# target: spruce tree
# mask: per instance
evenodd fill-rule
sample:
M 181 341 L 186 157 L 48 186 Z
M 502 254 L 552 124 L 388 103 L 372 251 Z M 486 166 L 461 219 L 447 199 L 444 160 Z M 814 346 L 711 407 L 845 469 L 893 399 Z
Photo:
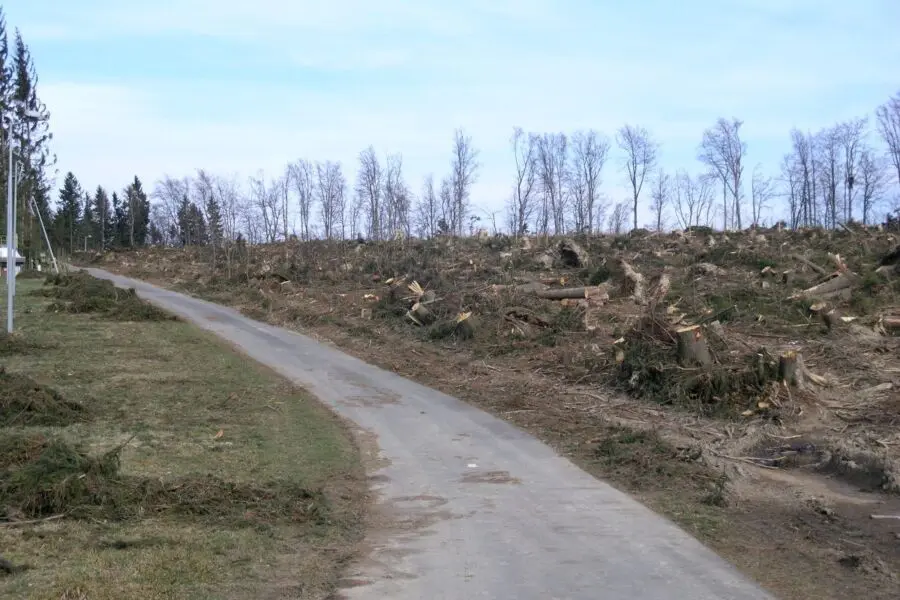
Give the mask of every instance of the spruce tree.
M 59 193 L 59 208 L 56 215 L 55 228 L 57 240 L 68 248 L 70 253 L 75 250 L 81 212 L 80 201 L 83 195 L 80 185 L 72 172 L 68 172 Z
M 20 245 L 27 261 L 33 259 L 42 244 L 38 223 L 27 206 L 33 198 L 45 221 L 50 218 L 48 172 L 56 162 L 49 149 L 49 144 L 52 138 L 48 125 L 49 114 L 46 107 L 40 100 L 37 92 L 38 78 L 31 54 L 20 33 L 16 29 L 15 40 L 15 51 L 10 71 L 12 75 L 10 97 L 16 104 L 17 110 L 16 128 L 13 134 L 18 149 L 17 154 L 24 166 L 23 176 L 18 189 L 19 206 L 17 211 Z M 38 114 L 38 118 L 25 118 L 25 113 Z
M 148 196 L 144 191 L 140 179 L 135 175 L 133 182 L 125 189 L 125 212 L 127 216 L 127 245 L 131 247 L 144 246 L 149 235 L 150 215 L 150 204 Z
M 94 200 L 89 193 L 85 192 L 82 210 L 82 217 L 80 223 L 80 229 L 81 241 L 88 247 L 96 246 L 99 242 L 99 222 L 96 216 L 96 209 L 94 205 Z
M 121 248 L 127 245 L 129 237 L 129 228 L 128 224 L 129 220 L 128 216 L 126 203 L 119 198 L 117 193 L 113 191 L 112 198 L 114 233 L 112 245 Z
M 115 216 L 111 209 L 110 201 L 105 190 L 102 186 L 98 186 L 94 198 L 94 208 L 96 213 L 97 227 L 99 238 L 99 247 L 103 250 L 108 249 L 114 241 L 116 236 L 116 229 Z
M 207 225 L 208 231 L 209 242 L 215 246 L 221 245 L 223 237 L 223 225 L 221 212 L 221 208 L 214 196 L 210 195 L 206 202 Z

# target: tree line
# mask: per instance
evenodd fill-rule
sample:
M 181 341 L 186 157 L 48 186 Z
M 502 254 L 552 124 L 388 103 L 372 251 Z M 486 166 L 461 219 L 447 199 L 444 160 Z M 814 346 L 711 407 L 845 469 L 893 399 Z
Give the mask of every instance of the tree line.
M 742 138 L 742 120 L 722 117 L 698 136 L 696 169 L 668 173 L 661 165 L 663 147 L 648 128 L 628 123 L 610 135 L 591 129 L 569 132 L 528 132 L 516 126 L 510 136 L 510 188 L 501 211 L 490 212 L 472 204 L 472 189 L 480 175 L 479 153 L 470 135 L 458 128 L 449 146 L 446 172 L 426 175 L 416 191 L 406 177 L 401 153 L 381 155 L 371 145 L 360 152 L 352 175 L 340 161 L 298 159 L 274 177 L 260 173 L 245 182 L 201 169 L 186 177 L 163 176 L 148 193 L 137 176 L 120 191 L 83 190 L 74 173 L 66 173 L 53 207 L 49 173 L 54 166 L 47 110 L 37 94 L 38 79 L 29 49 L 16 29 L 10 49 L 3 12 L 0 8 L 0 113 L 6 126 L 9 117 L 36 110 L 43 118 L 34 122 L 16 119 L 16 129 L 4 128 L 0 175 L 6 179 L 10 136 L 16 148 L 19 248 L 32 259 L 42 246 L 38 215 L 46 225 L 52 243 L 71 252 L 83 246 L 107 249 L 159 245 L 221 245 L 226 241 L 270 242 L 295 237 L 301 240 L 363 238 L 381 240 L 412 236 L 469 235 L 482 228 L 514 235 L 612 232 L 618 234 L 628 229 L 708 226 L 731 230 L 764 223 L 776 207 L 789 227 L 836 227 L 855 220 L 867 224 L 880 220 L 892 199 L 894 212 L 900 209 L 896 190 L 900 189 L 900 92 L 866 116 L 814 131 L 791 130 L 789 150 L 773 176 L 757 165 L 749 169 L 747 144 Z M 612 176 L 627 184 L 628 198 L 611 199 L 603 187 Z M 640 223 L 641 214 L 650 216 L 649 222 Z

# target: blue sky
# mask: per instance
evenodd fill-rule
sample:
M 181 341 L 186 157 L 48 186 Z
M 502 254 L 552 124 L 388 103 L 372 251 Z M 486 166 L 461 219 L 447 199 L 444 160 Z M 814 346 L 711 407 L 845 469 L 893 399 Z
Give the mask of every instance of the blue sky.
M 750 171 L 758 163 L 773 174 L 787 149 L 791 127 L 817 129 L 847 118 L 865 115 L 898 90 L 900 1 L 892 0 L 792 0 L 705 0 L 616 2 L 604 0 L 329 1 L 79 0 L 15 0 L 4 4 L 9 25 L 19 27 L 34 56 L 40 77 L 40 93 L 50 109 L 60 172 L 73 171 L 88 189 L 100 184 L 119 189 L 136 173 L 148 186 L 164 175 L 183 176 L 201 167 L 220 174 L 277 175 L 289 160 L 341 160 L 352 182 L 359 151 L 371 144 L 382 154 L 402 152 L 408 183 L 417 192 L 426 172 L 438 178 L 447 171 L 454 127 L 464 127 L 480 151 L 481 171 L 472 202 L 490 211 L 500 210 L 509 194 L 513 166 L 508 142 L 514 125 L 538 132 L 595 128 L 611 137 L 624 122 L 646 126 L 661 144 L 661 165 L 667 169 L 701 169 L 694 156 L 703 130 L 721 116 L 744 119 Z M 615 150 L 604 172 L 604 193 L 615 202 L 627 195 Z

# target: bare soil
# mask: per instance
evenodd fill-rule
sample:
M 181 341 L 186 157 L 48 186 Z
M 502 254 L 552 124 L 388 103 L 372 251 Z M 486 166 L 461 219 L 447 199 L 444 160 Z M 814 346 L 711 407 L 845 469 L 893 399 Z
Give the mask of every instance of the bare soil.
M 723 234 L 706 230 L 580 239 L 505 238 L 414 240 L 375 244 L 296 242 L 251 247 L 159 249 L 81 257 L 85 262 L 236 307 L 258 319 L 301 330 L 364 359 L 468 401 L 528 430 L 590 472 L 629 492 L 655 510 L 671 518 L 782 599 L 900 597 L 900 480 L 897 449 L 900 442 L 900 343 L 894 321 L 900 313 L 900 271 L 897 233 L 854 228 L 836 232 L 763 230 Z

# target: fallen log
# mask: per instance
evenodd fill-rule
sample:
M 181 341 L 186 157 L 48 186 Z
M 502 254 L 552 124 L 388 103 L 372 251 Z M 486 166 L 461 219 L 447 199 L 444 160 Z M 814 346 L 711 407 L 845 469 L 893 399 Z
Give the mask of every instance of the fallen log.
M 551 289 L 536 289 L 532 293 L 539 298 L 556 300 L 569 299 L 601 298 L 606 297 L 608 300 L 608 294 L 605 287 L 601 286 L 584 286 L 586 287 Z
M 642 305 L 646 303 L 645 290 L 646 281 L 643 275 L 639 273 L 627 262 L 621 258 L 620 263 L 623 270 L 626 281 L 625 289 L 623 290 L 624 294 L 633 299 L 635 303 Z
M 712 365 L 712 358 L 704 335 L 701 326 L 697 325 L 676 329 L 677 343 L 677 350 L 679 362 L 684 366 L 689 367 L 701 366 L 702 367 L 708 367 Z
M 798 254 L 793 254 L 792 258 L 797 261 L 800 262 L 818 274 L 822 276 L 826 276 L 828 274 L 827 270 L 820 266 L 814 263 L 808 259 Z
M 790 299 L 812 298 L 827 299 L 839 296 L 845 297 L 849 296 L 850 288 L 857 284 L 859 279 L 857 275 L 847 270 L 846 272 L 834 273 L 825 281 L 791 296 Z
M 892 335 L 900 334 L 900 316 L 883 316 L 880 320 L 880 324 L 883 329 L 888 333 Z

